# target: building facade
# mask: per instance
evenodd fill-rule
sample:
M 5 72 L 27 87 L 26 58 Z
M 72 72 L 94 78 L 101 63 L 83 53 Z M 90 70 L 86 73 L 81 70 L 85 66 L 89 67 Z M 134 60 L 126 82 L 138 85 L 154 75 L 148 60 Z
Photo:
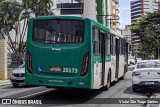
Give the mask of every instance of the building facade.
M 131 23 L 135 22 L 136 21 L 138 20 L 136 19 L 142 18 L 143 15 L 147 15 L 148 12 L 152 13 L 156 11 L 158 11 L 158 4 L 153 0 L 131 0 L 130 4 L 131 10 Z M 138 36 L 134 33 L 133 32 L 131 37 L 132 41 L 132 48 L 135 49 L 135 48 L 139 42 L 140 41 L 139 36 Z M 133 52 L 135 51 L 134 49 Z
M 119 0 L 112 0 L 111 3 L 111 8 L 110 6 L 111 10 L 110 8 L 111 12 L 111 15 L 110 20 L 111 18 L 110 23 L 110 28 L 113 30 L 118 31 L 120 24 L 119 19 L 120 21 L 120 13 L 119 6 L 120 8 L 119 4 Z
M 76 16 L 74 15 L 85 17 L 87 17 L 99 22 L 100 23 L 112 29 L 113 30 L 118 31 L 120 23 L 119 22 L 120 17 L 119 4 L 119 0 L 55 0 L 53 1 L 55 5 L 54 4 L 53 10 L 54 10 L 53 12 L 57 15 L 62 15 L 61 12 L 60 12 L 63 7 L 62 6 L 63 3 L 83 3 L 83 14 L 65 14 L 68 15 L 72 15 Z
M 8 79 L 7 76 L 7 40 L 3 39 L 0 39 L 0 80 L 3 80 Z
M 53 13 L 54 11 L 55 15 L 70 15 L 79 16 L 86 17 L 90 18 L 94 20 L 97 20 L 97 13 L 96 9 L 97 5 L 95 0 L 53 0 L 54 4 L 53 9 Z M 70 8 L 71 11 L 74 11 L 75 9 L 76 8 L 82 9 L 82 13 L 78 13 L 74 14 L 69 11 L 66 10 L 68 10 L 70 10 L 66 8 L 67 6 L 65 8 L 65 5 L 71 5 L 73 3 L 82 3 L 82 6 L 81 7 L 75 7 L 74 4 L 72 7 L 73 9 Z M 68 11 L 66 12 L 69 14 L 65 14 L 60 10 L 64 9 L 64 11 Z
M 119 21 L 120 19 L 119 0 L 96 0 L 97 2 L 97 15 L 98 13 L 97 17 L 97 21 L 101 23 L 106 26 L 107 26 L 111 29 L 117 31 L 119 31 L 120 22 Z M 101 15 L 103 16 L 100 16 Z
M 131 50 L 132 52 L 131 47 L 132 49 L 131 44 L 131 32 L 130 28 L 131 30 L 131 25 L 125 25 L 125 29 L 122 29 L 121 31 L 121 35 L 125 35 L 124 36 L 129 43 L 130 44 L 129 51 L 130 49 L 129 54 L 132 54 Z
M 125 36 L 126 40 L 131 44 L 131 32 L 130 28 L 131 30 L 131 25 L 125 25 L 125 29 L 123 29 L 121 30 L 121 34 Z

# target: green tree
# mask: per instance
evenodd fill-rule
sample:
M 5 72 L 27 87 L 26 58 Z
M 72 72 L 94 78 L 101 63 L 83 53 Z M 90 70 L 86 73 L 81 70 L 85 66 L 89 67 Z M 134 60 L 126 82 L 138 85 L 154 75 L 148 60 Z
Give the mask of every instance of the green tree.
M 6 39 L 7 38 L 3 35 L 6 35 L 8 39 L 8 43 L 9 49 L 8 47 L 9 52 L 20 53 L 24 52 L 25 48 L 25 41 L 24 39 L 26 35 L 27 27 L 27 21 L 31 16 L 31 14 L 36 16 L 40 16 L 49 15 L 50 13 L 51 8 L 53 5 L 52 0 L 22 0 L 22 2 L 14 2 L 2 0 L 0 0 L 0 32 L 4 39 Z M 10 35 L 10 32 L 13 31 L 15 32 L 15 35 Z M 52 11 L 51 14 L 53 15 Z
M 53 4 L 52 0 L 22 0 L 23 2 L 24 7 L 26 7 L 27 11 L 29 10 L 33 13 L 34 13 L 36 17 L 38 16 L 42 16 L 49 15 L 51 13 L 53 16 L 53 12 L 51 12 L 51 8 L 53 5 Z
M 4 35 L 6 35 L 8 39 L 8 46 L 11 47 L 7 49 L 10 51 L 15 52 L 16 49 L 14 40 L 11 38 L 13 38 L 12 36 L 14 35 L 10 35 L 10 31 L 16 28 L 15 24 L 18 22 L 22 9 L 22 6 L 17 2 L 1 1 L 0 4 L 0 32 L 4 39 L 6 39 Z
M 53 5 L 53 4 L 52 0 L 22 0 L 23 12 L 23 14 L 21 18 L 25 20 L 24 21 L 22 32 L 20 38 L 19 45 L 20 45 L 18 50 L 20 51 L 18 52 L 24 52 L 25 48 L 24 35 L 25 37 L 27 26 L 27 22 L 28 18 L 30 18 L 32 13 L 33 15 L 34 13 L 35 17 L 39 16 L 54 15 L 52 11 L 51 13 L 51 8 Z
M 144 16 L 140 19 L 139 19 L 135 22 L 133 24 L 131 28 L 132 32 L 136 34 L 140 39 L 140 43 L 142 46 L 140 50 L 145 52 L 146 53 L 150 55 L 155 53 L 158 52 L 158 44 L 160 43 L 159 39 L 160 39 L 160 13 L 156 12 L 154 13 L 149 13 L 145 16 Z

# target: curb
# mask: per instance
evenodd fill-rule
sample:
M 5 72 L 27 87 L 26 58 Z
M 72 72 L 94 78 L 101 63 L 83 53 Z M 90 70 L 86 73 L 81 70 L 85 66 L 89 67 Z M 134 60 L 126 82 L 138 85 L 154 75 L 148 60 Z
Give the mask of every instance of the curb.
M 5 82 L 7 83 L 0 83 L 0 86 L 8 85 L 12 84 L 9 82 Z

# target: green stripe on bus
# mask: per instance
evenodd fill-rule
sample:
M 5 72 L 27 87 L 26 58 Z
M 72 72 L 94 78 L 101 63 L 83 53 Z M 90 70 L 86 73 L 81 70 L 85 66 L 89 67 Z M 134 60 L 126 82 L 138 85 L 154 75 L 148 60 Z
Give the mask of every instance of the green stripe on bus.
M 94 63 L 98 62 L 99 63 L 103 62 L 102 61 L 101 56 L 94 56 Z M 105 62 L 111 62 L 111 55 L 107 55 L 105 59 Z
M 105 62 L 111 62 L 111 55 L 107 55 L 106 58 Z
M 94 56 L 94 63 L 98 62 L 99 63 L 103 62 L 102 61 L 101 56 Z

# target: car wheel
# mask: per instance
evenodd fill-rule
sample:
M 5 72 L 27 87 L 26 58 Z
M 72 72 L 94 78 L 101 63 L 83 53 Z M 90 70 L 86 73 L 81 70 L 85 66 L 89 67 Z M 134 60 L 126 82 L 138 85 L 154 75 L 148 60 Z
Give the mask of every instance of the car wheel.
M 134 86 L 132 86 L 132 88 L 133 92 L 137 92 L 137 88 Z
M 12 83 L 13 87 L 18 87 L 20 85 L 18 84 L 13 84 Z

